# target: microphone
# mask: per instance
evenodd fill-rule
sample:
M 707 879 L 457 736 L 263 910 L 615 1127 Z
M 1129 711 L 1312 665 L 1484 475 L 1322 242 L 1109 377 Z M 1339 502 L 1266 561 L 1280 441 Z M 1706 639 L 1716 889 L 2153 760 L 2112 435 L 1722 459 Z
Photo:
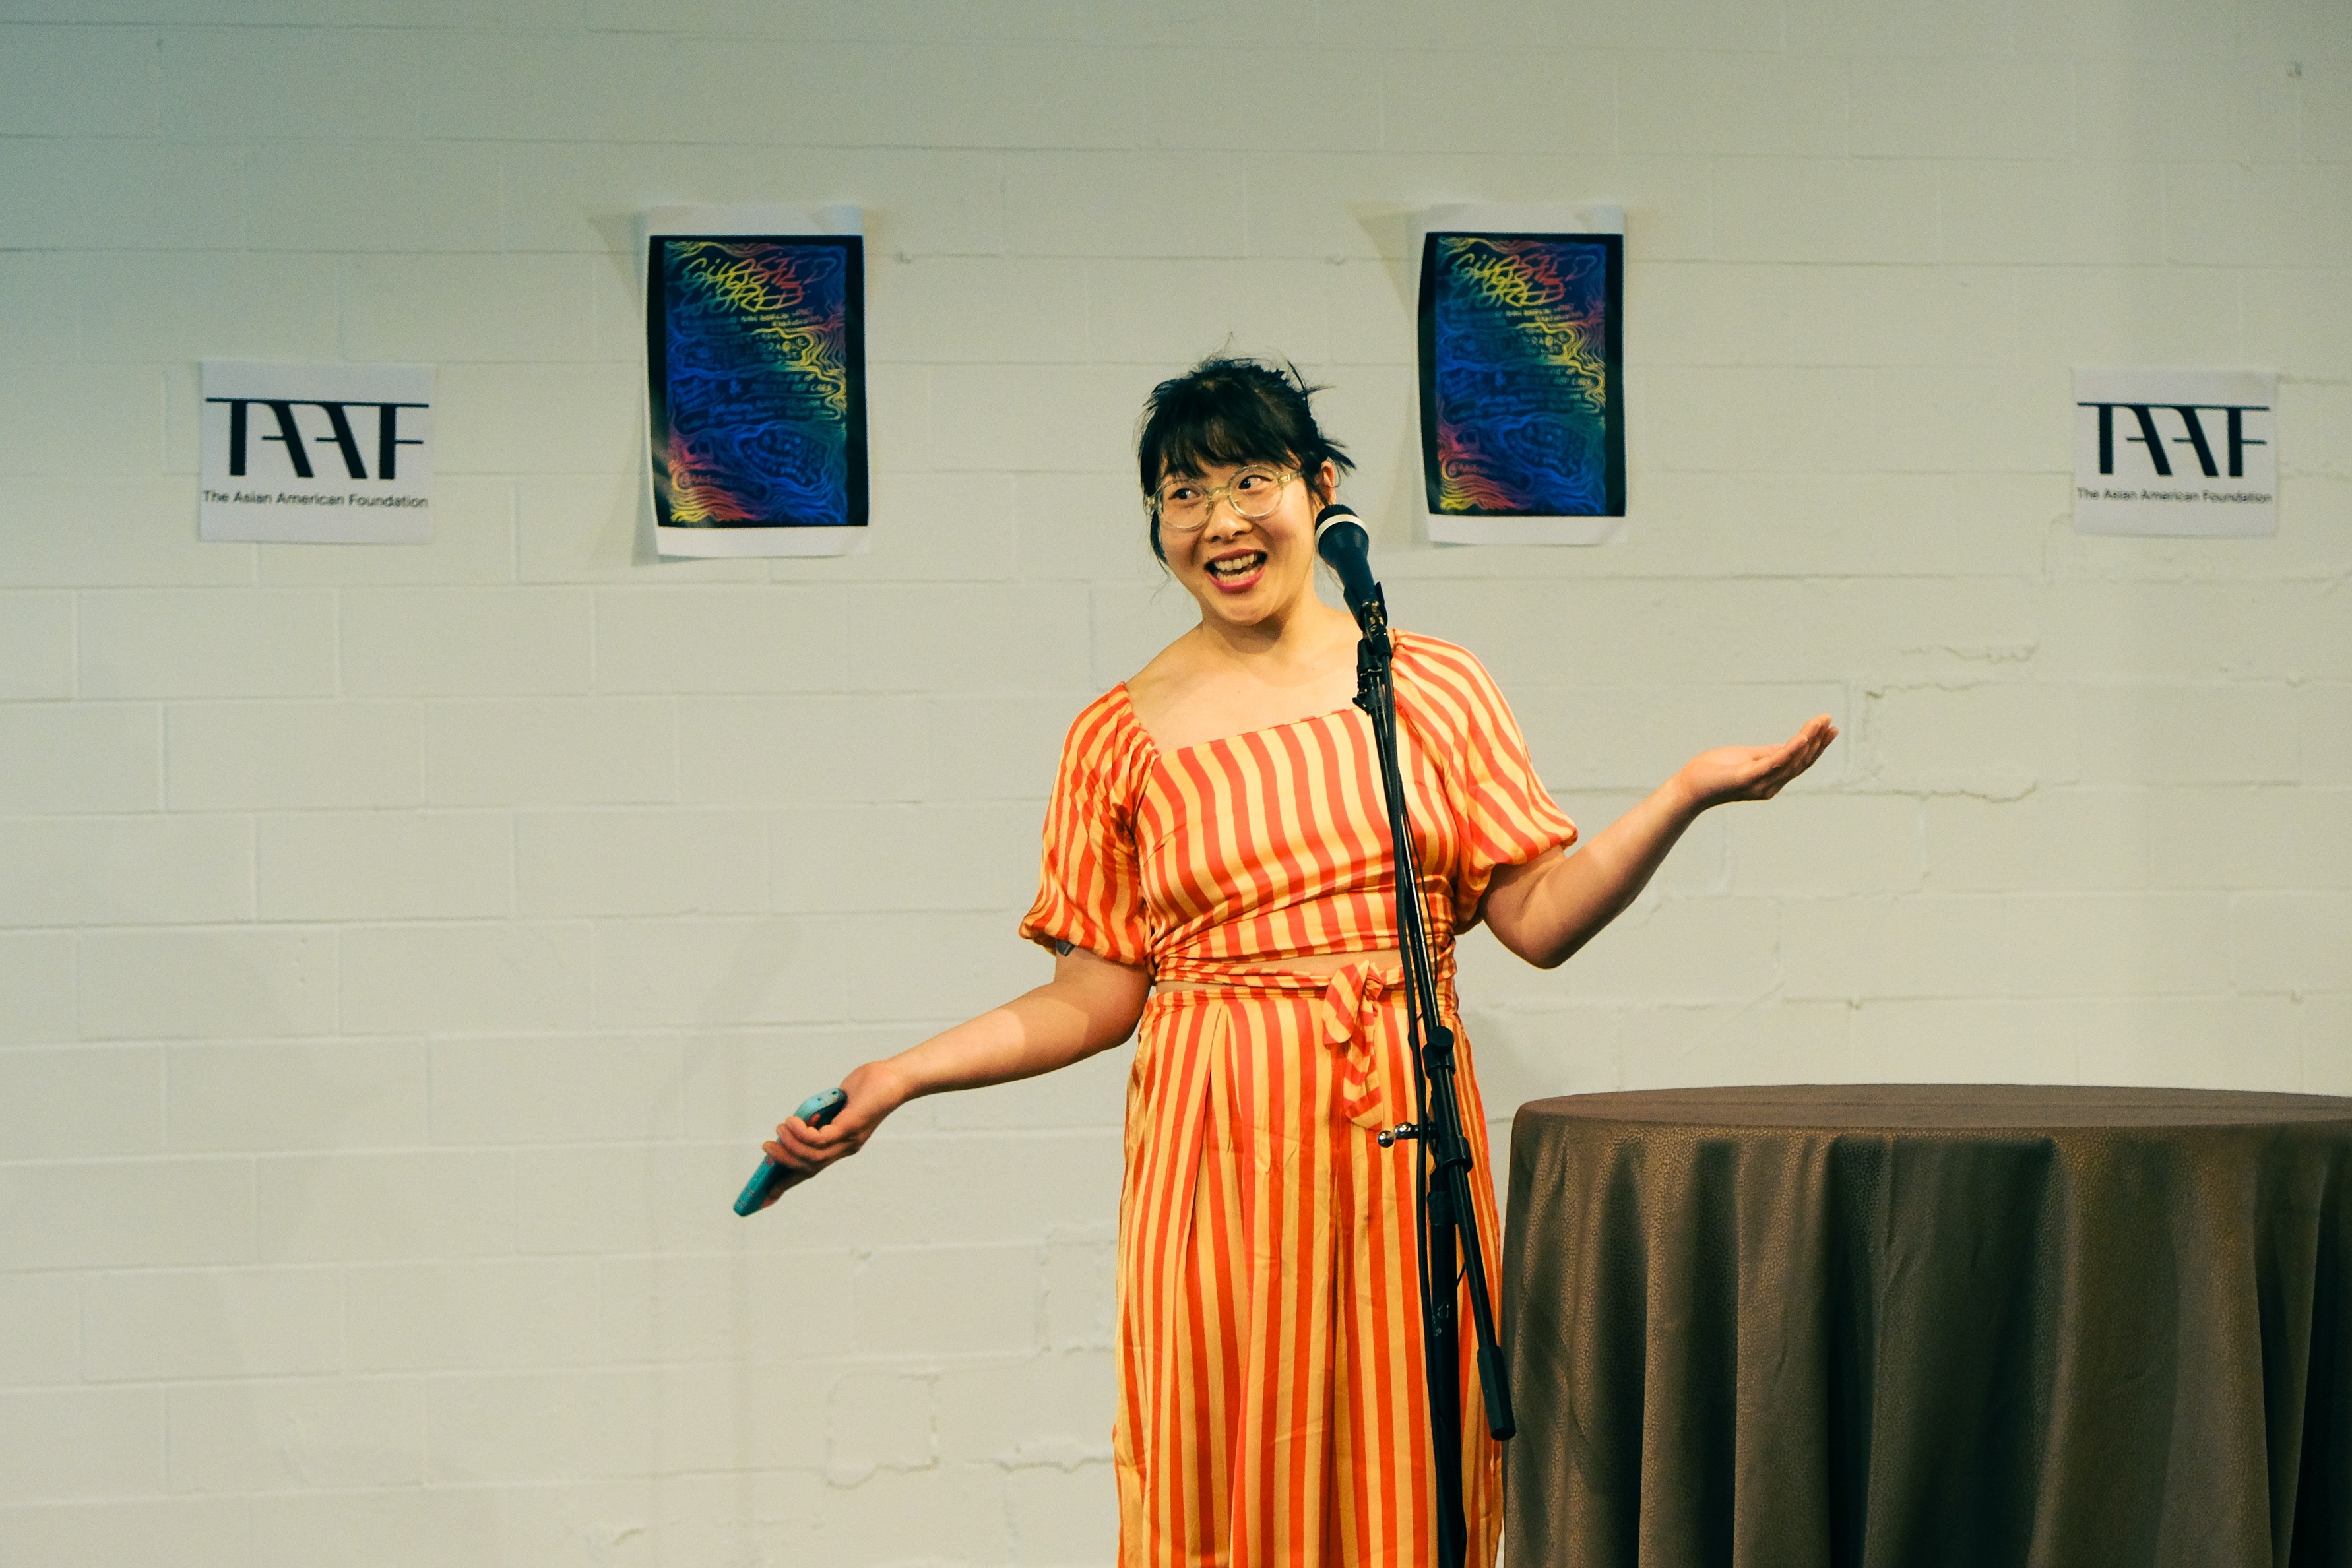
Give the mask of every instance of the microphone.
M 1368 606 L 1385 603 L 1369 560 L 1369 534 L 1355 513 L 1347 506 L 1336 503 L 1322 509 L 1317 516 L 1316 545 L 1319 557 L 1338 573 L 1348 606 L 1360 622 Z

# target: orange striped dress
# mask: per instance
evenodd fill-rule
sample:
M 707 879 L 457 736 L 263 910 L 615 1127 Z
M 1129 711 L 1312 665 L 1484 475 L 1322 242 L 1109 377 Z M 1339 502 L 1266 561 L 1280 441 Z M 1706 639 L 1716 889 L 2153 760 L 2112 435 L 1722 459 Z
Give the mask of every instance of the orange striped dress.
M 1160 753 L 1139 724 L 1123 685 L 1088 705 L 1071 727 L 1045 822 L 1042 890 L 1020 930 L 1040 943 L 1067 942 L 1210 990 L 1155 990 L 1144 1011 L 1128 1092 L 1117 1273 L 1118 1404 L 1114 1430 L 1121 1568 L 1417 1568 L 1436 1559 L 1414 1228 L 1418 1156 L 1410 1142 L 1381 1149 L 1375 1131 L 1418 1114 L 1401 974 L 1393 964 L 1350 963 L 1330 977 L 1283 971 L 1281 958 L 1396 947 L 1391 855 L 1369 720 L 1352 708 Z M 1453 934 L 1474 922 L 1493 871 L 1573 841 L 1577 831 L 1537 780 L 1514 719 L 1486 672 L 1466 651 L 1432 638 L 1395 634 L 1401 750 L 1444 1009 L 1454 1029 Z M 1486 1433 L 1465 1298 L 1460 1307 L 1468 1563 L 1492 1563 L 1500 1527 L 1500 1448 Z M 1465 1035 L 1459 1052 L 1461 1102 L 1475 1158 L 1478 1224 L 1491 1277 L 1499 1284 L 1500 1252 L 1480 1100 Z

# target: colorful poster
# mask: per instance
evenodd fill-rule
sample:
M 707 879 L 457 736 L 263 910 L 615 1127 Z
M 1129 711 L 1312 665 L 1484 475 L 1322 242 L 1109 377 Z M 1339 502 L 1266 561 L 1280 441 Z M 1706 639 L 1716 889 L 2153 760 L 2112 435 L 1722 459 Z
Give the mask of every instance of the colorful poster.
M 646 280 L 652 491 L 657 549 L 671 556 L 806 556 L 863 552 L 868 510 L 862 225 L 856 208 L 659 208 L 648 220 Z
M 1621 209 L 1451 206 L 1425 211 L 1418 227 L 1420 414 L 1427 526 L 1433 542 L 1592 544 L 1622 537 L 1626 495 L 1622 371 L 1623 238 Z

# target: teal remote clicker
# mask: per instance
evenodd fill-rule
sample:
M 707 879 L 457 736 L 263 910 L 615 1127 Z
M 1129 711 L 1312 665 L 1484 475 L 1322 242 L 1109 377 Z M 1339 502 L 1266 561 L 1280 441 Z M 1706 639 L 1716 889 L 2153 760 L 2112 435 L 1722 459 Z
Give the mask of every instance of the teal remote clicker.
M 811 1173 L 796 1172 L 765 1157 L 734 1202 L 734 1212 L 746 1218 L 772 1204 L 787 1188 Z M 836 1087 L 807 1098 L 793 1114 L 814 1128 L 826 1126 L 846 1104 L 846 1095 Z

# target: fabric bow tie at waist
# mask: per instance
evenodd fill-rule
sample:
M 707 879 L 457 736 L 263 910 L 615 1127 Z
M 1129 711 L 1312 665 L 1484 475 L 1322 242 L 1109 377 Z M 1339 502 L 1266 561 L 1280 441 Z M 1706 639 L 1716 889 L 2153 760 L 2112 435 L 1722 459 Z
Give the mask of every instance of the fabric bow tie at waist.
M 1332 974 L 1322 996 L 1321 1031 L 1325 1043 L 1342 1054 L 1342 1111 L 1355 1125 L 1376 1131 L 1387 1123 L 1380 1064 L 1367 1032 L 1376 1014 L 1382 993 L 1402 985 L 1402 968 L 1351 962 Z
M 1401 964 L 1362 960 L 1348 962 L 1328 976 L 1283 969 L 1235 969 L 1193 962 L 1172 967 L 1163 978 L 1181 988 L 1246 994 L 1321 992 L 1316 1027 L 1323 1043 L 1339 1055 L 1339 1090 L 1342 1113 L 1356 1126 L 1376 1131 L 1401 1118 L 1387 1103 L 1380 1057 L 1371 1036 L 1386 995 L 1402 990 L 1405 983 Z

